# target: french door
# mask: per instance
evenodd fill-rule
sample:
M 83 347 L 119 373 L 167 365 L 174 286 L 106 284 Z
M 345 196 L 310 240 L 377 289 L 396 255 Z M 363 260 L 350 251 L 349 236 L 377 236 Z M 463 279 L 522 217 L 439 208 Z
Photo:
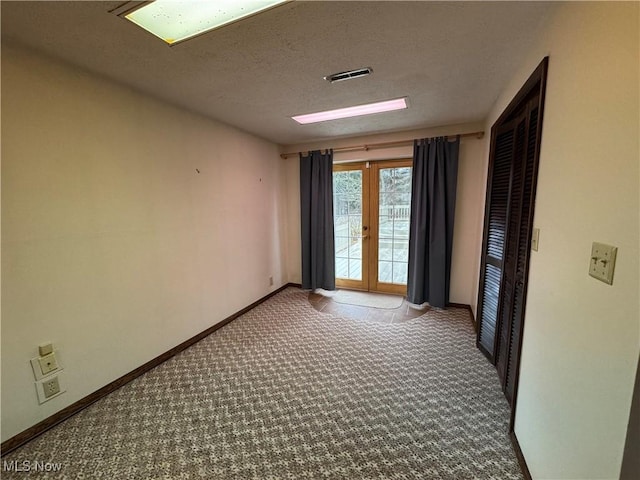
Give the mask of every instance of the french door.
M 412 163 L 410 159 L 395 161 L 364 162 L 334 165 L 333 181 L 334 187 L 334 219 L 335 241 L 336 283 L 338 287 L 400 294 L 405 295 L 407 279 Z

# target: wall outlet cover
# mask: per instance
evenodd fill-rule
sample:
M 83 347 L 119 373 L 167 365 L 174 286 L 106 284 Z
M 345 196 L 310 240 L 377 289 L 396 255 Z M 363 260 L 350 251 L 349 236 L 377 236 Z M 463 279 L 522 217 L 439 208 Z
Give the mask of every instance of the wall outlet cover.
M 42 404 L 66 392 L 66 386 L 64 372 L 60 371 L 54 375 L 51 375 L 41 380 L 35 382 L 37 396 L 39 404 Z
M 49 379 L 42 380 L 42 384 L 45 398 L 49 398 L 59 393 L 60 393 L 60 389 L 59 378 L 56 374 Z

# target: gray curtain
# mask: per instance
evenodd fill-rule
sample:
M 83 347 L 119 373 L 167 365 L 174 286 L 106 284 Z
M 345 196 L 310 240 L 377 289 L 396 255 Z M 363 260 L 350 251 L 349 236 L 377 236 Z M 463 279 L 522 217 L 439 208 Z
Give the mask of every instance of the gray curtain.
M 333 154 L 332 149 L 323 154 L 319 151 L 311 151 L 307 156 L 300 155 L 300 188 L 302 251 L 302 288 L 307 289 L 322 288 L 328 290 L 335 290 L 335 256 L 333 210 Z
M 450 274 L 458 165 L 459 137 L 452 143 L 445 137 L 431 139 L 414 140 L 414 147 L 409 252 L 407 295 L 408 301 L 415 304 L 428 302 L 431 306 L 445 308 L 449 300 Z

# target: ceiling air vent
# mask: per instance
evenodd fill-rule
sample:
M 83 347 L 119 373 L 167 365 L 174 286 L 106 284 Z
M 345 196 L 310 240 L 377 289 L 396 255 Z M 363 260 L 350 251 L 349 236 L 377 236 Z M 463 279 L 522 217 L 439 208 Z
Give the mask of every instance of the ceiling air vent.
M 368 67 L 354 70 L 337 73 L 325 77 L 323 78 L 331 83 L 362 77 L 369 75 L 373 72 L 372 68 Z

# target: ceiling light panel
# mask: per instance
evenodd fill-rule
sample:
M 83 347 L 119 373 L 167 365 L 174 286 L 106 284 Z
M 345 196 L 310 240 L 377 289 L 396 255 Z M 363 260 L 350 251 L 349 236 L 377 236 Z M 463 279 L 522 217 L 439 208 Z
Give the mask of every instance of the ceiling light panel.
M 290 0 L 202 0 L 198 1 L 156 0 L 125 14 L 124 17 L 144 29 L 163 40 L 170 45 L 177 43 L 271 8 Z
M 326 111 L 294 116 L 291 118 L 300 124 L 308 124 L 345 118 L 399 110 L 407 108 L 406 97 L 396 99 L 349 107 Z

